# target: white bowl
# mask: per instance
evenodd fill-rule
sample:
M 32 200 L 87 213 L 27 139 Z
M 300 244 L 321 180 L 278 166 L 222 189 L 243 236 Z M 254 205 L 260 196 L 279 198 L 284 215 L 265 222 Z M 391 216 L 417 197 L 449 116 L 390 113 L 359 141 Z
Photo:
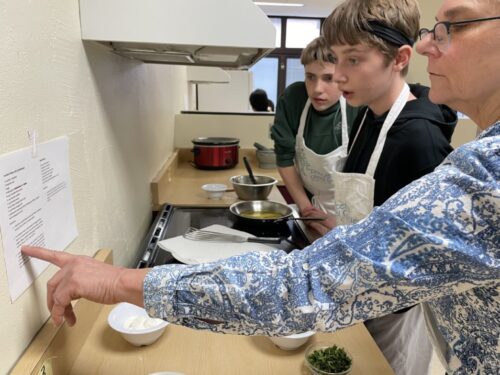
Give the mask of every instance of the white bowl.
M 273 337 L 268 337 L 272 342 L 282 350 L 294 350 L 305 344 L 315 333 L 314 331 L 310 331 L 302 333 L 287 336 Z
M 144 309 L 129 303 L 120 303 L 108 314 L 108 323 L 110 327 L 121 334 L 125 340 L 132 344 L 132 345 L 139 346 L 149 345 L 156 341 L 163 333 L 166 327 L 169 323 L 163 320 L 150 318 Z
M 202 189 L 207 193 L 207 197 L 210 199 L 221 199 L 224 193 L 227 189 L 227 186 L 223 184 L 206 184 L 202 186 Z

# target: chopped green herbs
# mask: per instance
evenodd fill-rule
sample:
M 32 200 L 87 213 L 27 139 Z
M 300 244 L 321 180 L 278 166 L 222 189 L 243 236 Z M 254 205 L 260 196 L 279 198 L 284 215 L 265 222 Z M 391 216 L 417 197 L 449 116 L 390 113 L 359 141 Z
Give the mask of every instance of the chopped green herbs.
M 349 369 L 352 363 L 351 358 L 347 354 L 344 349 L 334 345 L 323 349 L 315 350 L 307 356 L 307 359 L 312 366 L 324 372 L 337 373 L 345 371 Z

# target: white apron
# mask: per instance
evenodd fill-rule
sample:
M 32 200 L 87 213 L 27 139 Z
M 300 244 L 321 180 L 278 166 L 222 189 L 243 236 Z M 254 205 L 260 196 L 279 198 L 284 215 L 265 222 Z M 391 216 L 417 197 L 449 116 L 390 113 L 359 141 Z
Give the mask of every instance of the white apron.
M 375 147 L 373 151 L 365 174 L 359 173 L 346 173 L 342 172 L 347 156 L 337 160 L 337 164 L 332 172 L 334 189 L 336 193 L 334 210 L 335 212 L 337 225 L 341 225 L 354 224 L 367 216 L 373 210 L 374 203 L 375 180 L 373 177 L 384 146 L 388 132 L 398 117 L 406 103 L 410 91 L 409 87 L 406 83 L 397 99 L 391 108 L 385 120 L 381 130 Z M 353 147 L 364 124 L 368 110 L 367 109 L 353 142 Z
M 432 356 L 432 347 L 426 333 L 424 320 L 420 305 L 402 314 L 391 314 L 371 320 L 365 323 L 369 331 L 391 365 L 397 375 L 422 375 L 427 374 L 427 368 Z M 409 93 L 409 87 L 406 83 L 398 98 L 391 108 L 383 125 L 369 163 L 366 173 L 345 173 L 341 172 L 344 166 L 346 157 L 338 161 L 333 175 L 334 187 L 336 194 L 335 210 L 337 225 L 353 224 L 365 218 L 372 210 L 374 206 L 374 199 L 375 181 L 373 177 L 384 146 L 388 132 L 406 104 Z M 353 142 L 353 146 L 366 118 L 366 112 Z
M 308 148 L 305 143 L 304 134 L 307 117 L 311 103 L 309 99 L 307 101 L 302 112 L 296 138 L 295 153 L 295 164 L 304 186 L 309 192 L 313 194 L 312 204 L 326 213 L 333 213 L 335 205 L 334 196 L 333 171 L 338 160 L 347 157 L 348 135 L 346 109 L 346 103 L 345 98 L 340 97 L 340 105 L 342 121 L 342 145 L 325 155 L 321 155 Z M 332 128 L 336 125 L 332 123 Z

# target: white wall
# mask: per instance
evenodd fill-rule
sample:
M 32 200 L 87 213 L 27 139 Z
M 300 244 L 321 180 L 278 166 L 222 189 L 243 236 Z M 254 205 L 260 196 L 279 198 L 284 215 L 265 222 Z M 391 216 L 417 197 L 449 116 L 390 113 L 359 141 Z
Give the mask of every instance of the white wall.
M 63 135 L 69 135 L 71 175 L 79 236 L 69 247 L 69 252 L 91 255 L 99 248 L 114 249 L 115 263 L 128 266 L 135 260 L 137 247 L 149 224 L 151 213 L 150 181 L 173 150 L 174 115 L 182 109 L 186 90 L 185 67 L 147 65 L 134 62 L 112 54 L 99 47 L 83 45 L 80 36 L 78 1 L 40 0 L 2 0 L 0 4 L 0 43 L 2 50 L 0 57 L 0 154 L 28 146 L 26 130 L 33 127 L 38 130 L 40 141 L 48 140 Z M 11 305 L 4 262 L 0 262 L 0 374 L 7 373 L 48 316 L 45 304 L 45 284 L 56 268 L 51 267 L 41 275 L 34 285 Z M 0 257 L 5 251 L 0 243 Z
M 242 112 L 251 111 L 249 100 L 249 96 L 252 91 L 252 73 L 248 71 L 225 70 L 231 76 L 230 83 L 214 84 L 198 84 L 198 111 L 231 112 Z

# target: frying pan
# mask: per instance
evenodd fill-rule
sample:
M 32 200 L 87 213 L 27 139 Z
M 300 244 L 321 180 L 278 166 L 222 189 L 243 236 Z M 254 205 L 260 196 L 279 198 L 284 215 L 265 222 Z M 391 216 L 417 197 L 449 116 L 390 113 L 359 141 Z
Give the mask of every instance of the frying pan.
M 297 218 L 293 217 L 293 210 L 287 205 L 276 202 L 264 200 L 255 200 L 251 201 L 242 201 L 232 204 L 229 208 L 230 212 L 237 217 L 237 219 L 242 221 L 242 223 L 251 224 L 275 224 L 285 222 L 289 220 L 325 220 L 325 217 L 299 217 Z M 259 213 L 271 216 L 274 216 L 271 218 L 266 218 L 258 217 Z

